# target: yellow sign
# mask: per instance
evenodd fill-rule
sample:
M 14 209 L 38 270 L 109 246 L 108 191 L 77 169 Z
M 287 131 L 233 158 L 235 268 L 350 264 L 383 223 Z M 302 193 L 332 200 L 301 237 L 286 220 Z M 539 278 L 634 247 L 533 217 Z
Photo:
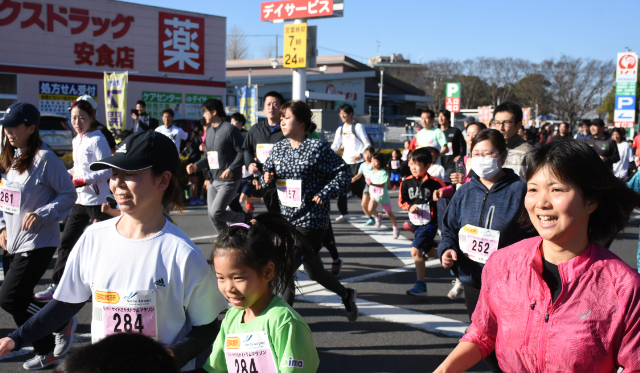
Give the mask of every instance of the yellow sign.
M 126 122 L 129 114 L 126 112 L 128 77 L 128 72 L 122 73 L 114 73 L 110 74 L 106 72 L 104 74 L 104 80 L 106 116 L 106 123 L 107 127 L 113 134 L 118 144 L 122 139 L 122 133 L 125 129 Z
M 284 67 L 289 68 L 305 68 L 307 63 L 306 59 L 307 49 L 307 23 L 302 23 L 300 24 L 293 24 L 285 25 L 285 36 L 284 59 Z

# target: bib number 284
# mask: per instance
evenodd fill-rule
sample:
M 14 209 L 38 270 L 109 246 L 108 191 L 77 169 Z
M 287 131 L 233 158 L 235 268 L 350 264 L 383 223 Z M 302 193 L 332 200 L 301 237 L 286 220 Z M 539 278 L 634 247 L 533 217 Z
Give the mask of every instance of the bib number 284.
M 247 367 L 247 360 L 243 359 L 235 359 L 235 363 L 234 364 L 236 368 L 236 373 L 261 373 L 257 370 L 255 362 L 253 358 L 252 357 L 249 363 L 249 367 Z
M 133 319 L 131 314 L 127 313 L 121 314 L 117 312 L 113 314 L 113 320 L 115 323 L 113 333 L 130 332 L 134 329 L 139 333 L 143 333 L 144 328 L 142 320 L 142 314 L 138 314 L 135 318 L 135 322 L 132 323 Z

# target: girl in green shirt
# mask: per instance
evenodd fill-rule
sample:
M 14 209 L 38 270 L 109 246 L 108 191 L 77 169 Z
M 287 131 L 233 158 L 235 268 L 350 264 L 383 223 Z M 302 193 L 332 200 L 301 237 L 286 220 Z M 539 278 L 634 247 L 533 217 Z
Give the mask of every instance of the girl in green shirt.
M 319 365 L 319 359 L 310 329 L 300 315 L 278 296 L 294 279 L 295 267 L 295 250 L 301 250 L 304 256 L 315 255 L 296 228 L 279 214 L 265 213 L 258 216 L 248 224 L 240 223 L 231 226 L 217 238 L 213 253 L 213 261 L 220 291 L 234 307 L 227 312 L 209 358 L 202 369 L 208 372 L 274 373 L 279 372 L 316 372 Z

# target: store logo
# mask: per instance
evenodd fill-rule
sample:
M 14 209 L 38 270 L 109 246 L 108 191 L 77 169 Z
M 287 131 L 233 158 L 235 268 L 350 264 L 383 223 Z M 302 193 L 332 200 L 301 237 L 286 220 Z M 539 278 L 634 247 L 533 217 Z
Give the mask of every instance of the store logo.
M 281 367 L 301 368 L 305 367 L 304 366 L 304 361 L 302 360 L 297 360 L 292 357 L 287 358 L 289 359 L 285 358 L 282 361 Z
M 637 62 L 636 58 L 633 55 L 627 54 L 621 57 L 619 61 L 619 65 L 621 69 L 632 69 L 636 67 Z
M 95 291 L 95 299 L 97 302 L 104 303 L 115 304 L 119 302 L 120 298 L 118 293 L 116 292 Z
M 226 341 L 226 348 L 229 349 L 238 349 L 240 346 L 240 339 L 237 337 L 228 337 Z

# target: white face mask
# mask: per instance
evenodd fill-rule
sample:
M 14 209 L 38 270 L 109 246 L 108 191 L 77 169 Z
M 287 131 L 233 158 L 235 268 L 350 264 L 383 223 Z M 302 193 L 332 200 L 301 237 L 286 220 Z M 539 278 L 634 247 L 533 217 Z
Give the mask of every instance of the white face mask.
M 491 158 L 471 157 L 471 169 L 481 178 L 486 179 L 490 179 L 496 175 L 497 175 L 501 168 L 498 165 L 498 161 L 501 156 L 497 158 Z

